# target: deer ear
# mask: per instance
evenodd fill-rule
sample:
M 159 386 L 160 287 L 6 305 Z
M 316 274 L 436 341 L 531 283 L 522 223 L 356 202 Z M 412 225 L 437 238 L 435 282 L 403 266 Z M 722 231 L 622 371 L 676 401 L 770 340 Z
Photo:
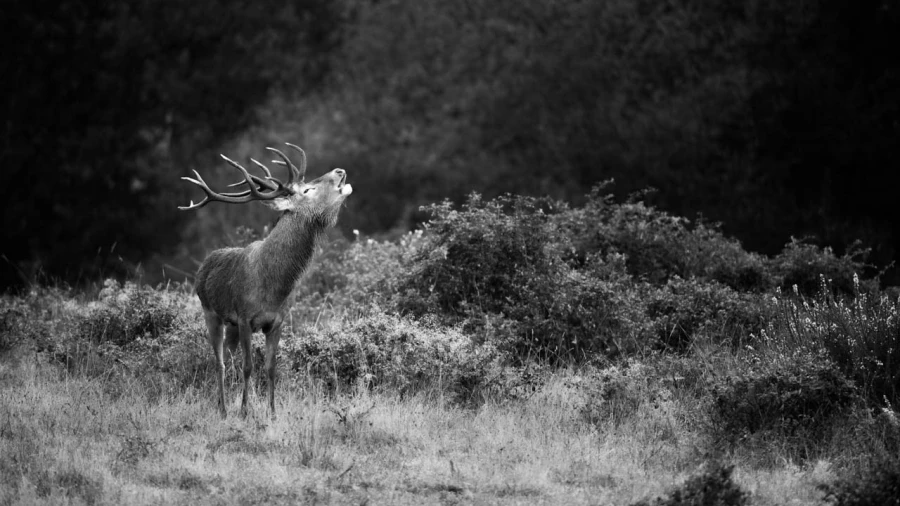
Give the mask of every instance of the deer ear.
M 266 205 L 272 209 L 278 211 L 286 211 L 291 209 L 292 207 L 291 201 L 289 197 L 285 197 L 283 198 L 279 198 L 269 201 L 262 202 Z

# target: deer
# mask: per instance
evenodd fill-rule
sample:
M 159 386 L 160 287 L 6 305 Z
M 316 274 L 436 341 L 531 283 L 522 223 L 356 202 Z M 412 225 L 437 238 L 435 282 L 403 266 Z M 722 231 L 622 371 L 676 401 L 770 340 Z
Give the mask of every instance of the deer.
M 200 187 L 207 194 L 202 201 L 179 207 L 182 211 L 198 209 L 211 202 L 238 204 L 259 201 L 283 214 L 266 237 L 243 248 L 232 247 L 213 250 L 201 264 L 195 278 L 195 291 L 200 300 L 215 360 L 218 408 L 222 418 L 227 417 L 224 380 L 224 344 L 233 354 L 240 344 L 243 360 L 243 384 L 241 414 L 246 417 L 248 410 L 248 398 L 254 365 L 251 349 L 251 335 L 261 330 L 265 335 L 265 373 L 268 380 L 267 387 L 268 407 L 271 418 L 275 418 L 276 357 L 283 323 L 294 301 L 294 287 L 308 267 L 318 242 L 328 228 L 335 225 L 344 200 L 353 190 L 343 169 L 337 168 L 309 182 L 305 181 L 307 160 L 305 151 L 293 144 L 284 143 L 299 154 L 299 167 L 293 164 L 285 153 L 272 147 L 265 148 L 280 158 L 271 162 L 288 168 L 288 179 L 286 184 L 274 177 L 268 167 L 254 159 L 250 161 L 264 171 L 264 178 L 253 174 L 238 163 L 224 155 L 219 155 L 242 174 L 244 179 L 227 187 L 247 187 L 242 192 L 214 192 L 195 169 L 195 178 L 185 177 L 181 178 Z

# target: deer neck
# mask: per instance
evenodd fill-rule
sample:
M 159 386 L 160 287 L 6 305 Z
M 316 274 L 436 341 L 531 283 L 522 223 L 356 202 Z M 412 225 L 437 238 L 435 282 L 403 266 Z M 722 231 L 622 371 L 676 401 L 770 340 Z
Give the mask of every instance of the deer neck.
M 283 215 L 274 228 L 260 246 L 257 252 L 258 256 L 257 269 L 266 292 L 274 295 L 275 302 L 279 304 L 289 296 L 299 278 L 307 268 L 313 255 L 317 242 L 325 230 L 317 221 L 301 214 L 288 212 Z

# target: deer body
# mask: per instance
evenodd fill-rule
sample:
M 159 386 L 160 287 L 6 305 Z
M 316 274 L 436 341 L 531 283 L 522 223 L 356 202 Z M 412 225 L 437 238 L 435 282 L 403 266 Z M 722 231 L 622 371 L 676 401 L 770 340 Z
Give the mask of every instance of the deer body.
M 257 241 L 244 248 L 226 248 L 213 251 L 202 264 L 196 278 L 196 291 L 204 307 L 213 310 L 228 323 L 236 325 L 242 316 L 249 320 L 253 331 L 266 331 L 268 327 L 278 322 L 278 317 L 283 316 L 293 301 L 292 293 L 296 283 L 309 264 L 316 244 L 325 229 L 305 222 L 296 216 L 288 215 L 283 217 L 265 241 Z
M 267 393 L 270 413 L 274 416 L 275 362 L 282 324 L 293 302 L 293 290 L 300 277 L 309 265 L 317 242 L 328 228 L 335 224 L 343 200 L 352 192 L 352 187 L 345 183 L 346 172 L 336 169 L 308 183 L 302 181 L 305 170 L 305 155 L 301 149 L 291 145 L 303 155 L 299 171 L 281 152 L 274 150 L 291 170 L 291 179 L 286 185 L 273 178 L 266 168 L 266 179 L 253 176 L 233 161 L 225 159 L 244 173 L 245 182 L 251 189 L 241 193 L 213 193 L 197 173 L 198 179 L 184 178 L 202 187 L 207 194 L 207 199 L 182 209 L 192 209 L 216 200 L 232 203 L 267 200 L 273 208 L 284 212 L 269 236 L 244 248 L 226 248 L 213 251 L 201 265 L 196 278 L 196 291 L 201 302 L 217 366 L 218 404 L 221 415 L 226 416 L 224 389 L 224 345 L 234 352 L 239 344 L 242 348 L 244 381 L 241 412 L 246 414 L 253 362 L 250 344 L 252 332 L 261 331 L 266 335 L 265 369 L 268 381 Z M 298 174 L 301 180 L 298 184 L 292 181 Z

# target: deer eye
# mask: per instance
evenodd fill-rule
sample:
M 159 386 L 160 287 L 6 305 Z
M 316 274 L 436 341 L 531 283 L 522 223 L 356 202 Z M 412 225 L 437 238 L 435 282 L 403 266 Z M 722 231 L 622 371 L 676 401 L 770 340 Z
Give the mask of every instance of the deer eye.
M 305 194 L 309 192 L 310 191 L 315 189 L 314 187 L 310 187 L 303 190 L 303 194 Z

